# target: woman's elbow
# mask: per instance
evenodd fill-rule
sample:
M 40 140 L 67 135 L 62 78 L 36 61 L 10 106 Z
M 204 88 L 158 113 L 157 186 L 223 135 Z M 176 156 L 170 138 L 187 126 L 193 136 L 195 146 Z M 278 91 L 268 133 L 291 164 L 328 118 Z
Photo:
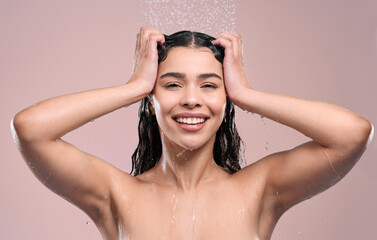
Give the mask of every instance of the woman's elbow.
M 364 118 L 359 118 L 354 124 L 353 130 L 353 134 L 349 135 L 352 139 L 352 144 L 350 144 L 351 146 L 361 150 L 363 152 L 373 138 L 374 130 L 373 126 L 369 121 Z
M 12 118 L 10 126 L 12 134 L 14 140 L 17 145 L 21 144 L 21 142 L 29 141 L 33 140 L 32 121 L 26 112 L 28 110 L 24 110 L 18 113 Z

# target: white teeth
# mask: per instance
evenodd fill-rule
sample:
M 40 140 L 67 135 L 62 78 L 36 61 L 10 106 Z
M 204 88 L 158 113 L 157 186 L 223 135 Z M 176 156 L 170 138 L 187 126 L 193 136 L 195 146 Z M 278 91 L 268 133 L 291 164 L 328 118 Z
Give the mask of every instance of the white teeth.
M 206 120 L 203 118 L 177 118 L 176 121 L 180 123 L 191 124 L 195 124 L 202 123 Z

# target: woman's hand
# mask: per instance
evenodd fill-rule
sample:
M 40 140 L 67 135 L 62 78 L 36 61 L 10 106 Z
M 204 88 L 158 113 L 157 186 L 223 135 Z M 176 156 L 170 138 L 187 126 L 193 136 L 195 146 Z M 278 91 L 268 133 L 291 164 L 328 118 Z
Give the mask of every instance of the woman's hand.
M 128 83 L 137 83 L 138 87 L 140 87 L 144 94 L 147 95 L 153 90 L 157 76 L 158 62 L 158 56 L 157 45 L 158 43 L 163 44 L 165 40 L 164 36 L 159 30 L 142 27 L 137 35 L 137 39 L 135 51 L 133 73 L 132 77 Z
M 242 92 L 246 89 L 251 89 L 247 79 L 244 67 L 242 56 L 242 44 L 241 40 L 240 35 L 236 34 L 226 33 L 220 33 L 213 42 L 214 45 L 219 45 L 225 48 L 225 56 L 223 62 L 223 66 L 225 86 L 227 91 L 228 96 L 232 102 L 238 105 Z

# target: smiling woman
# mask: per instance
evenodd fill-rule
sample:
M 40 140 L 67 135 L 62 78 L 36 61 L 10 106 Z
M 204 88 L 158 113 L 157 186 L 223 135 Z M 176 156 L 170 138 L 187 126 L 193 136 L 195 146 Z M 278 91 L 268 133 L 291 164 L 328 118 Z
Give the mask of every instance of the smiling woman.
M 48 187 L 86 212 L 94 221 L 105 239 L 270 239 L 275 225 L 284 212 L 296 204 L 329 188 L 345 176 L 352 168 L 361 156 L 373 131 L 369 121 L 343 108 L 330 104 L 257 91 L 250 87 L 245 72 L 242 57 L 242 43 L 239 35 L 224 32 L 213 38 L 204 34 L 186 31 L 167 36 L 154 29 L 142 28 L 137 36 L 135 63 L 133 74 L 129 82 L 120 86 L 82 92 L 45 100 L 20 112 L 14 117 L 13 126 L 21 152 L 36 176 Z M 84 152 L 63 140 L 62 136 L 93 119 L 140 101 L 139 145 L 133 156 L 133 176 L 116 168 L 99 158 Z M 272 154 L 242 169 L 239 162 L 240 141 L 234 121 L 234 104 L 247 111 L 256 113 L 297 130 L 313 140 L 288 151 Z
M 175 98 L 178 101 L 186 101 L 184 104 L 194 109 L 187 113 L 179 113 L 181 114 L 173 117 L 174 120 L 180 122 L 179 126 L 187 131 L 195 131 L 200 129 L 205 125 L 204 121 L 208 120 L 209 116 L 205 114 L 196 112 L 196 107 L 190 105 L 203 104 L 196 101 L 204 99 L 207 101 L 209 106 L 216 106 L 220 104 L 223 109 L 225 106 L 225 117 L 220 126 L 215 126 L 214 129 L 218 128 L 214 148 L 213 146 L 214 160 L 218 165 L 231 172 L 237 172 L 240 168 L 239 160 L 240 140 L 235 124 L 234 117 L 234 107 L 232 102 L 225 98 L 225 89 L 223 79 L 222 63 L 224 56 L 224 48 L 210 42 L 216 39 L 203 33 L 185 31 L 181 31 L 166 37 L 164 44 L 158 46 L 159 63 L 160 62 L 155 91 L 157 94 L 165 89 L 169 91 L 162 91 L 161 99 L 171 103 Z M 161 143 L 155 114 L 150 114 L 151 102 L 161 110 L 161 106 L 155 96 L 153 99 L 149 97 L 143 98 L 139 111 L 140 120 L 139 125 L 139 144 L 133 156 L 133 165 L 131 173 L 135 176 L 148 170 L 155 165 L 160 160 L 161 154 Z M 190 117 L 201 117 L 204 123 L 196 124 L 181 124 L 185 121 L 190 121 Z M 160 117 L 159 125 L 163 124 L 161 115 L 156 115 Z M 186 149 L 193 149 L 193 146 L 186 146 Z M 198 99 L 195 93 L 202 94 Z M 152 144 L 155 148 L 149 148 Z M 186 94 L 184 99 L 182 94 Z M 166 58 L 169 52 L 169 58 Z

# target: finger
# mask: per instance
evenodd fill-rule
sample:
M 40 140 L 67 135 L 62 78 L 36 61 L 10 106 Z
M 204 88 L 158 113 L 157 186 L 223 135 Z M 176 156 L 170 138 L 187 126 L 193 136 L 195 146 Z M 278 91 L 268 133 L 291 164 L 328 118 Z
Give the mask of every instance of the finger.
M 233 46 L 232 45 L 232 41 L 228 40 L 229 39 L 219 37 L 215 40 L 211 42 L 215 45 L 219 45 L 223 47 L 224 47 L 225 54 L 225 58 L 232 59 L 234 59 L 235 55 L 234 54 Z
M 162 35 L 161 31 L 154 29 L 143 27 L 142 27 L 140 31 L 141 37 L 141 52 L 144 54 L 147 48 L 149 37 L 152 34 L 160 34 Z
M 163 34 L 159 33 L 153 33 L 151 34 L 150 34 L 148 39 L 147 46 L 146 54 L 147 54 L 150 56 L 158 58 L 157 53 L 157 45 L 158 43 L 163 44 L 163 43 L 165 40 L 165 38 Z
M 135 52 L 137 52 L 140 48 L 140 33 L 138 33 L 137 36 L 136 43 Z
M 219 34 L 215 37 L 217 38 L 222 37 L 232 41 L 236 41 L 241 38 L 239 34 L 231 33 L 223 32 Z
M 140 47 L 141 43 L 140 45 L 141 39 L 140 41 L 141 36 L 140 38 L 140 33 L 138 33 L 137 36 L 135 51 L 134 58 L 134 69 L 137 65 L 138 66 L 140 58 Z
M 222 38 L 227 39 L 227 40 L 232 42 L 232 46 L 235 57 L 241 57 L 242 59 L 242 43 L 241 38 L 239 34 L 225 33 L 220 33 L 220 34 L 216 36 L 216 39 Z

